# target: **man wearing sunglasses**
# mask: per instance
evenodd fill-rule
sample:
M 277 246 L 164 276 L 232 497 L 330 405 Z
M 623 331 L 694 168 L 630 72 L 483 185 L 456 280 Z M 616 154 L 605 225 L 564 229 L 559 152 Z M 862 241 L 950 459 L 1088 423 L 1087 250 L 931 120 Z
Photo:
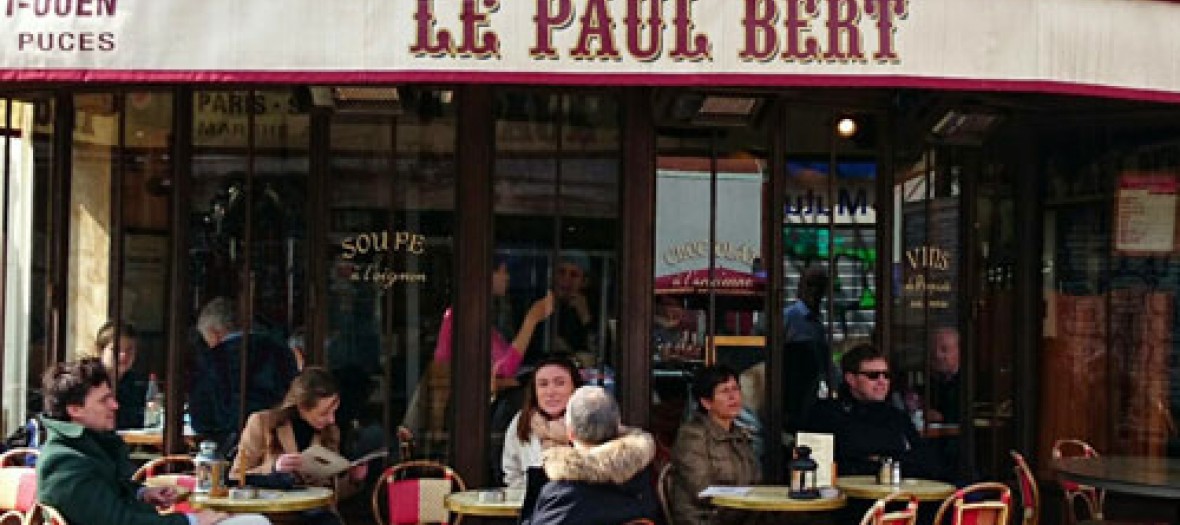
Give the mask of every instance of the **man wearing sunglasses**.
M 808 430 L 833 434 L 835 441 L 835 458 L 839 473 L 843 475 L 871 475 L 878 471 L 881 460 L 887 457 L 901 461 L 903 476 L 930 479 L 946 479 L 946 469 L 936 453 L 924 443 L 907 414 L 887 401 L 890 392 L 891 374 L 888 361 L 884 355 L 870 344 L 858 345 L 845 353 L 841 360 L 844 382 L 836 399 L 824 400 L 817 404 L 805 426 Z

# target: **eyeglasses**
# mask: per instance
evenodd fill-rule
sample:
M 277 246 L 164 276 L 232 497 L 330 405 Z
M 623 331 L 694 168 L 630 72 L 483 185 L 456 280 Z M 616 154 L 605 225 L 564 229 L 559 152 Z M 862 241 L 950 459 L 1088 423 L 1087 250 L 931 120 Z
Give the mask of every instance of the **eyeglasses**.
M 867 371 L 859 371 L 855 373 L 863 376 L 871 380 L 878 380 L 882 378 L 887 379 L 891 379 L 891 374 L 889 371 L 873 370 Z

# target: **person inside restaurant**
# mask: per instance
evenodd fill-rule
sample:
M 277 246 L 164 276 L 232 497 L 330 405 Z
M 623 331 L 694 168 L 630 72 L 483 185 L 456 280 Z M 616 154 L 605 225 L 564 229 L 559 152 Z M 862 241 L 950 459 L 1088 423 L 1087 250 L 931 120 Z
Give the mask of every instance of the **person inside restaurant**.
M 564 417 L 572 447 L 555 447 L 544 451 L 544 468 L 549 480 L 542 488 L 531 516 L 523 522 L 532 525 L 615 525 L 644 519 L 658 522 L 661 512 L 654 489 L 651 465 L 656 453 L 655 441 L 651 435 L 641 430 L 622 428 L 618 404 L 605 389 L 594 385 L 578 388 L 570 397 Z
M 542 332 L 551 331 L 553 340 L 535 339 L 529 349 L 525 360 L 531 362 L 537 360 L 547 354 L 563 354 L 578 355 L 595 352 L 596 348 L 591 348 L 591 335 L 595 333 L 595 305 L 587 293 L 590 280 L 591 262 L 586 253 L 579 250 L 570 250 L 561 252 L 550 289 L 541 299 L 553 297 L 553 315 L 546 320 L 546 326 L 537 329 Z
M 814 408 L 804 426 L 804 430 L 833 434 L 835 443 L 835 459 L 840 475 L 871 475 L 877 473 L 881 462 L 887 457 L 900 462 L 904 477 L 944 480 L 949 478 L 948 471 L 937 452 L 923 441 L 909 416 L 902 410 L 888 402 L 891 383 L 891 375 L 889 363 L 885 356 L 870 344 L 861 344 L 846 352 L 840 361 L 844 380 L 837 398 L 820 401 Z
M 789 429 L 798 429 L 818 400 L 828 397 L 821 392 L 829 392 L 839 382 L 822 315 L 822 304 L 829 287 L 829 277 L 822 268 L 812 267 L 804 270 L 799 280 L 796 299 L 784 312 L 785 335 L 784 354 L 784 384 L 786 400 L 786 424 Z
M 116 398 L 118 405 L 116 428 L 120 430 L 140 428 L 144 426 L 144 420 L 148 378 L 140 371 L 134 370 L 137 354 L 137 332 L 131 323 L 124 322 L 108 321 L 99 330 L 96 335 L 95 348 L 104 366 L 114 377 L 116 385 Z M 118 342 L 114 341 L 118 331 Z
M 59 362 L 48 369 L 43 377 L 44 407 L 43 423 L 49 435 L 37 463 L 37 500 L 57 509 L 69 524 L 95 525 L 267 525 L 271 522 L 263 516 L 251 514 L 231 515 L 209 510 L 194 512 L 161 514 L 158 509 L 169 507 L 177 501 L 178 493 L 173 487 L 147 487 L 131 480 L 132 468 L 127 445 L 114 433 L 118 406 L 106 367 L 97 358 L 86 358 L 75 362 Z
M 241 382 L 242 348 L 245 342 L 237 308 L 231 298 L 219 297 L 210 301 L 200 312 L 197 322 L 197 329 L 207 347 L 196 352 L 188 400 L 192 426 L 197 433 L 220 443 L 222 450 L 228 450 L 236 438 L 239 425 L 239 401 L 243 394 Z M 248 343 L 249 351 L 246 366 L 246 415 L 275 406 L 281 401 L 297 371 L 297 364 L 290 350 L 282 343 L 260 333 L 250 333 Z
M 704 523 L 742 523 L 753 517 L 735 510 L 713 508 L 696 496 L 709 485 L 750 485 L 758 483 L 761 478 L 760 466 L 755 453 L 751 433 L 735 422 L 743 407 L 742 394 L 737 374 L 724 364 L 701 369 L 696 375 L 692 387 L 693 395 L 698 404 L 698 412 L 680 427 L 672 452 L 672 471 L 673 481 L 670 499 L 673 520 L 676 525 L 696 525 Z
M 558 356 L 551 356 L 538 363 L 527 386 L 521 410 L 513 417 L 506 430 L 501 460 L 504 484 L 511 488 L 523 488 L 526 481 L 526 473 L 529 468 L 542 466 L 542 453 L 549 448 L 569 446 L 570 440 L 564 417 L 570 397 L 583 383 L 579 370 L 570 359 Z
M 925 421 L 932 423 L 946 423 L 951 424 L 960 422 L 960 392 L 961 388 L 960 375 L 960 338 L 957 329 L 953 327 L 943 327 L 935 330 L 933 337 L 933 350 L 931 358 L 930 407 L 927 411 Z

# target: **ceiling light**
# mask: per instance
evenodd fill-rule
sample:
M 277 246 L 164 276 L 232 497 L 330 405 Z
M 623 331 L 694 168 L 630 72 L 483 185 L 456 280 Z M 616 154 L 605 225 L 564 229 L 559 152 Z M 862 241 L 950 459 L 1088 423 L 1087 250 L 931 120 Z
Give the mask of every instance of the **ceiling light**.
M 858 124 L 852 117 L 841 117 L 836 124 L 836 130 L 839 136 L 845 138 L 849 138 L 855 135 L 858 129 Z

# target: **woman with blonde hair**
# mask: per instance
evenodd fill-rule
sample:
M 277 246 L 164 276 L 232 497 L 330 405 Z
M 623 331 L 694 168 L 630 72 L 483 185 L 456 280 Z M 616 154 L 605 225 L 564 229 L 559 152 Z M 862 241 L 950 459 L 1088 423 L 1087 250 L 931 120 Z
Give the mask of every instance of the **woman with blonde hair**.
M 247 475 L 294 476 L 309 484 L 332 485 L 335 481 L 337 497 L 342 498 L 355 493 L 363 482 L 367 472 L 366 465 L 358 465 L 335 479 L 306 479 L 301 473 L 303 464 L 300 452 L 315 444 L 339 453 L 341 432 L 335 423 L 335 413 L 340 403 L 339 391 L 333 375 L 325 368 L 309 365 L 294 379 L 282 403 L 276 408 L 251 414 L 242 435 L 237 456 L 231 469 L 230 477 L 244 482 Z

